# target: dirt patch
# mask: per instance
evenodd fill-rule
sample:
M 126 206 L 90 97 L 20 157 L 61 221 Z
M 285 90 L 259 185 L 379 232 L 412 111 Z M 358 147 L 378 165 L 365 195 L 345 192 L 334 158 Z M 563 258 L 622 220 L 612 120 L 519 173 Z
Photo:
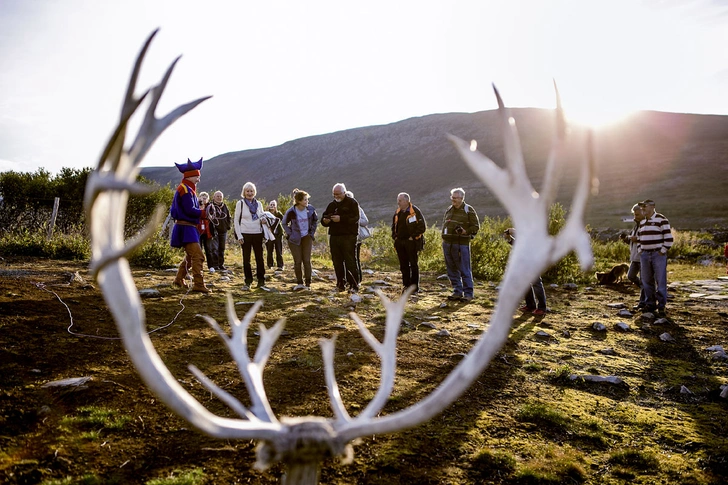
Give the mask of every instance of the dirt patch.
M 332 459 L 322 469 L 321 483 L 548 483 L 527 477 L 540 466 L 556 474 L 565 459 L 573 462 L 567 476 L 574 483 L 622 483 L 626 473 L 634 483 L 723 483 L 727 478 L 728 405 L 719 395 L 721 385 L 728 384 L 727 363 L 711 358 L 710 345 L 728 346 L 727 301 L 692 298 L 690 285 L 673 289 L 668 322 L 619 317 L 606 303 L 623 302 L 630 307 L 637 294 L 632 286 L 575 289 L 547 288 L 551 312 L 544 318 L 516 314 L 510 340 L 488 369 L 454 405 L 427 424 L 396 435 L 367 437 L 355 446 L 355 463 L 345 466 Z M 277 483 L 283 470 L 279 464 L 264 472 L 253 470 L 255 442 L 218 441 L 199 434 L 162 404 L 143 386 L 117 337 L 114 322 L 99 291 L 82 264 L 37 260 L 4 262 L 0 268 L 0 430 L 0 479 L 7 483 L 37 483 L 54 478 L 95 476 L 103 483 L 139 483 L 168 475 L 174 470 L 202 469 L 206 483 Z M 182 385 L 214 413 L 232 417 L 231 411 L 207 391 L 186 370 L 193 363 L 221 387 L 248 405 L 244 385 L 221 340 L 197 314 L 210 315 L 226 328 L 225 292 L 231 290 L 240 316 L 259 298 L 265 303 L 255 322 L 269 327 L 285 316 L 287 333 L 276 343 L 263 379 L 275 415 L 331 415 L 317 340 L 337 334 L 336 369 L 343 399 L 351 415 L 366 407 L 379 385 L 379 360 L 359 335 L 351 318 L 349 295 L 336 293 L 324 267 L 311 292 L 290 292 L 295 282 L 291 270 L 270 279 L 271 291 L 242 291 L 240 274 L 208 276 L 216 291 L 211 295 L 186 294 L 171 287 L 172 272 L 133 270 L 137 288 L 157 288 L 160 296 L 143 300 L 155 349 Z M 446 302 L 447 286 L 433 274 L 423 275 L 422 295 L 409 303 L 399 341 L 396 387 L 384 413 L 410 406 L 435 388 L 471 348 L 489 321 L 498 292 L 494 283 L 478 282 L 475 300 L 469 304 Z M 376 297 L 365 295 L 355 310 L 379 339 L 383 336 L 384 311 Z M 653 454 L 658 465 L 649 469 L 612 468 L 612 454 L 635 449 Z M 620 376 L 624 386 L 603 385 L 564 378 L 567 374 Z M 400 293 L 397 274 L 379 272 L 365 276 L 365 285 L 378 278 L 393 284 L 383 290 L 393 299 Z M 91 376 L 81 388 L 50 388 L 42 386 L 57 379 Z M 93 409 L 109 410 L 109 422 L 83 421 Z M 566 417 L 546 427 L 550 409 Z M 605 323 L 608 332 L 599 333 L 590 328 L 596 320 Z M 613 330 L 619 320 L 631 325 L 628 333 Z M 669 343 L 658 338 L 667 331 L 675 339 Z M 251 328 L 251 353 L 259 343 Z M 436 335 L 441 328 L 449 331 L 449 338 Z M 704 280 L 714 276 L 705 268 Z M 599 352 L 610 347 L 614 355 Z

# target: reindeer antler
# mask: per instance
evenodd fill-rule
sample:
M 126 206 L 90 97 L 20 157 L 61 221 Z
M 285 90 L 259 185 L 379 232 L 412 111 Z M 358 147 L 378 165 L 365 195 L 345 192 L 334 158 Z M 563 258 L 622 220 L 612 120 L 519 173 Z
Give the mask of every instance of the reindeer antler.
M 125 256 L 153 233 L 161 218 L 162 210 L 140 235 L 128 243 L 123 240 L 124 218 L 128 195 L 146 190 L 135 182 L 141 160 L 157 137 L 177 119 L 208 98 L 202 98 L 179 107 L 161 119 L 154 118 L 154 112 L 177 60 L 173 62 L 160 83 L 151 90 L 153 94 L 138 135 L 129 149 L 123 148 L 127 123 L 148 93 L 135 99 L 134 91 L 141 64 L 156 30 L 148 39 L 137 60 L 122 109 L 120 121 L 104 151 L 96 171 L 89 177 L 85 201 L 91 226 L 92 266 L 131 359 L 148 387 L 166 404 L 200 431 L 217 438 L 260 440 L 257 466 L 264 467 L 277 459 L 288 465 L 287 483 L 312 483 L 316 481 L 321 460 L 326 456 L 351 457 L 351 441 L 358 437 L 407 429 L 429 420 L 458 398 L 481 373 L 508 337 L 513 314 L 528 286 L 548 267 L 573 249 L 577 252 L 584 268 L 591 266 L 592 258 L 588 235 L 584 229 L 583 216 L 593 174 L 593 163 L 583 164 L 570 215 L 561 233 L 553 237 L 548 234 L 548 209 L 556 190 L 556 170 L 564 144 L 565 126 L 560 100 L 557 104 L 557 128 L 541 194 L 536 193 L 527 176 L 516 129 L 496 89 L 508 165 L 503 169 L 459 138 L 449 136 L 466 162 L 508 209 L 519 234 L 510 256 L 493 319 L 479 342 L 435 391 L 415 405 L 387 416 L 378 417 L 393 389 L 396 363 L 396 342 L 409 291 L 394 302 L 379 294 L 387 313 L 384 341 L 380 343 L 367 329 L 357 315 L 351 314 L 363 337 L 383 361 L 380 389 L 364 411 L 352 419 L 342 403 L 335 377 L 333 360 L 335 339 L 321 341 L 326 381 L 335 418 L 308 417 L 276 419 L 268 402 L 263 384 L 263 368 L 284 325 L 283 319 L 270 328 L 260 327 L 260 343 L 252 361 L 248 354 L 247 331 L 261 303 L 256 303 L 241 321 L 237 317 L 231 297 L 227 300 L 227 315 L 232 328 L 232 336 L 228 336 L 212 318 L 204 317 L 221 337 L 235 361 L 248 390 L 252 405 L 248 410 L 236 398 L 217 386 L 195 367 L 189 368 L 203 385 L 225 402 L 241 419 L 224 418 L 211 413 L 180 385 L 161 361 L 145 331 L 145 315 Z

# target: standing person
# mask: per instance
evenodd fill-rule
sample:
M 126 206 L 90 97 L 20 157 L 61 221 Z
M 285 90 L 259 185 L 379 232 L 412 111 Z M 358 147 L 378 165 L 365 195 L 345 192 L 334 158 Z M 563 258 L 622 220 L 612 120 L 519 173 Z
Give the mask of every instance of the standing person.
M 655 201 L 648 199 L 642 202 L 644 213 L 644 218 L 641 222 L 638 230 L 639 248 L 641 259 L 641 267 L 642 283 L 645 294 L 645 311 L 651 312 L 655 311 L 657 316 L 664 317 L 667 298 L 667 252 L 674 242 L 669 221 L 665 216 L 655 211 Z
M 271 214 L 275 217 L 275 221 L 269 225 L 271 232 L 275 238 L 271 240 L 266 241 L 267 259 L 267 268 L 272 270 L 274 261 L 273 254 L 275 250 L 277 269 L 279 271 L 283 271 L 284 268 L 282 240 L 284 232 L 281 223 L 284 215 L 278 211 L 276 199 L 269 202 L 268 211 Z
M 360 285 L 363 277 L 361 267 L 360 253 L 362 244 L 365 239 L 371 236 L 371 233 L 368 227 L 369 221 L 361 205 L 359 205 L 359 212 L 358 231 L 356 247 L 356 259 L 358 283 Z M 346 193 L 348 197 L 355 198 L 353 192 L 347 191 Z
M 547 311 L 547 307 L 545 291 L 541 276 L 539 276 L 535 282 L 530 285 L 530 289 L 526 292 L 525 299 L 525 305 L 520 307 L 519 310 L 523 312 L 529 312 L 537 316 L 543 316 Z M 505 240 L 511 245 L 515 243 L 515 228 L 508 228 L 503 233 Z
M 282 225 L 287 237 L 289 248 L 294 260 L 294 272 L 298 283 L 292 291 L 310 290 L 312 273 L 311 260 L 311 253 L 318 221 L 318 216 L 313 206 L 309 205 L 309 194 L 304 191 L 297 189 L 294 193 L 294 206 L 288 209 L 282 220 Z
M 333 201 L 328 205 L 322 216 L 321 224 L 328 229 L 331 256 L 336 276 L 336 286 L 338 291 L 346 291 L 345 285 L 348 281 L 350 291 L 358 292 L 358 281 L 356 265 L 356 243 L 358 234 L 359 204 L 355 199 L 346 195 L 346 186 L 342 183 L 336 183 L 332 189 Z
M 203 249 L 210 273 L 215 273 L 215 256 L 212 250 L 212 244 L 215 236 L 214 227 L 210 222 L 208 214 L 209 205 L 210 205 L 208 192 L 201 192 L 198 197 L 201 211 L 201 216 L 198 225 L 198 231 L 200 234 L 200 243 Z
M 213 255 L 213 260 L 216 270 L 223 271 L 228 271 L 224 263 L 227 238 L 227 234 L 231 227 L 231 216 L 228 208 L 224 201 L 224 194 L 220 191 L 216 191 L 213 195 L 212 204 L 208 206 L 208 218 L 214 229 L 214 233 L 211 246 Z
M 641 264 L 640 260 L 638 231 L 640 226 L 640 222 L 644 219 L 643 207 L 638 203 L 633 205 L 631 210 L 634 217 L 634 225 L 629 235 L 624 239 L 630 245 L 630 266 L 627 275 L 628 279 L 640 288 L 640 295 L 638 303 L 633 306 L 633 310 L 639 310 L 645 307 L 645 294 L 640 276 L 641 272 L 640 270 Z
M 404 293 L 410 286 L 415 285 L 414 293 L 419 293 L 419 277 L 418 254 L 424 247 L 424 233 L 426 229 L 426 222 L 420 210 L 411 203 L 409 194 L 403 192 L 397 195 L 397 209 L 394 215 L 391 228 L 394 245 L 399 261 Z
M 452 203 L 445 213 L 443 221 L 442 238 L 442 245 L 448 276 L 453 288 L 453 292 L 447 299 L 452 300 L 462 300 L 469 301 L 473 299 L 474 289 L 471 266 L 470 241 L 477 233 L 479 229 L 479 219 L 474 209 L 464 202 L 466 192 L 461 188 L 455 188 L 450 191 Z
M 234 214 L 234 228 L 238 243 L 242 246 L 245 283 L 243 290 L 249 290 L 253 280 L 251 261 L 251 250 L 254 254 L 256 262 L 256 273 L 257 283 L 259 288 L 265 287 L 265 269 L 263 253 L 263 224 L 267 224 L 262 205 L 255 197 L 257 193 L 257 187 L 251 182 L 246 182 L 241 192 L 242 199 L 237 202 Z
M 171 217 L 175 221 L 170 238 L 170 246 L 177 248 L 184 248 L 185 258 L 181 263 L 172 286 L 186 287 L 185 279 L 190 271 L 193 277 L 193 286 L 191 291 L 206 293 L 210 293 L 204 282 L 202 270 L 204 257 L 200 244 L 199 234 L 197 227 L 202 213 L 196 193 L 196 186 L 200 179 L 202 164 L 202 158 L 197 162 L 192 162 L 188 159 L 187 164 L 175 164 L 184 177 L 175 191 L 170 210 Z

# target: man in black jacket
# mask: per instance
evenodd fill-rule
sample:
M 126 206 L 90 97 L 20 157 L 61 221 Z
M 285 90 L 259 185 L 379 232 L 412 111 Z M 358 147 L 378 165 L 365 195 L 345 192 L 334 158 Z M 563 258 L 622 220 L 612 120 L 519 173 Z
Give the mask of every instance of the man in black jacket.
M 322 216 L 321 222 L 323 226 L 328 228 L 329 234 L 330 251 L 337 281 L 336 285 L 339 291 L 345 291 L 345 283 L 349 283 L 350 292 L 358 292 L 358 281 L 356 259 L 356 245 L 358 233 L 360 215 L 358 202 L 353 198 L 346 195 L 346 186 L 342 183 L 338 183 L 333 186 L 332 193 L 334 199 L 327 207 Z
M 224 266 L 227 234 L 232 224 L 232 219 L 228 208 L 224 201 L 224 193 L 218 190 L 213 195 L 213 199 L 212 203 L 208 208 L 208 217 L 210 221 L 215 227 L 215 233 L 213 237 L 212 244 L 213 261 L 208 261 L 208 266 L 213 266 L 219 271 L 227 271 L 225 264 Z
M 410 202 L 410 195 L 404 192 L 397 195 L 397 202 L 398 208 L 393 217 L 392 230 L 392 235 L 396 252 L 399 260 L 404 292 L 411 285 L 415 286 L 414 294 L 419 292 L 419 279 L 418 252 L 424 248 L 424 233 L 426 229 L 426 223 L 420 210 Z

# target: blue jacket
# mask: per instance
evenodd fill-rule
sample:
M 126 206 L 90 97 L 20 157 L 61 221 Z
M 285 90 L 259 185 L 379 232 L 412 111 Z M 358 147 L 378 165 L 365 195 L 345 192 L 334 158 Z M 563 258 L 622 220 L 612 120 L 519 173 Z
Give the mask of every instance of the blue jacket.
M 286 233 L 289 242 L 296 245 L 301 245 L 301 232 L 294 205 L 287 210 L 283 218 L 283 227 Z M 309 229 L 308 234 L 314 239 L 318 221 L 318 217 L 314 207 L 308 204 L 307 208 Z
M 182 247 L 186 244 L 195 242 L 199 243 L 199 234 L 197 227 L 202 212 L 199 207 L 199 203 L 195 192 L 194 185 L 184 180 L 176 189 L 170 211 L 171 217 L 176 221 L 183 221 L 193 225 L 188 225 L 174 224 L 170 239 L 170 245 L 173 247 Z

